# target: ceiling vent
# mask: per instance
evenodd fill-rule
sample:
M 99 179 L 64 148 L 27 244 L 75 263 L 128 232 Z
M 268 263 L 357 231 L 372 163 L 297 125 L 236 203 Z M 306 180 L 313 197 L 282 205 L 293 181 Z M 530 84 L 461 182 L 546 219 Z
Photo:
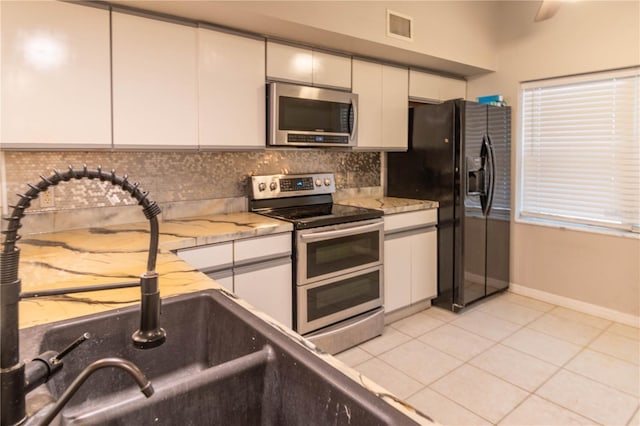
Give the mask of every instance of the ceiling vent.
M 412 18 L 408 16 L 392 11 L 387 9 L 387 36 L 402 39 L 408 41 L 413 41 L 413 31 Z

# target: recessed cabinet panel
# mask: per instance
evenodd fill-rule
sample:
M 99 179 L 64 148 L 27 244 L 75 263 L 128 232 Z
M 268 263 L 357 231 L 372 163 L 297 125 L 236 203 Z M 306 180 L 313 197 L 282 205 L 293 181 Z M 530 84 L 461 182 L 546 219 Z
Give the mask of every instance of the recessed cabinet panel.
M 96 8 L 60 2 L 4 1 L 0 3 L 1 13 L 1 101 L 2 106 L 0 148 L 87 148 L 111 148 L 111 125 L 109 25 L 109 11 Z
M 119 148 L 196 148 L 198 115 L 197 108 L 197 51 L 196 28 L 148 18 L 112 12 L 113 73 L 113 117 L 114 147 Z
M 266 117 L 264 72 L 265 66 L 265 41 L 199 28 L 198 32 L 199 112 L 199 145 L 201 149 L 261 149 L 265 148 Z

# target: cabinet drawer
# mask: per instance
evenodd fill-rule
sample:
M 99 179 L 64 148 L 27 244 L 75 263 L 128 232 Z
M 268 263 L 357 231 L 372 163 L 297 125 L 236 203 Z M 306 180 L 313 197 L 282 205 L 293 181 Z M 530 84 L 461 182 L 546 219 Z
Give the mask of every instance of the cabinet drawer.
M 261 237 L 238 240 L 234 241 L 234 259 L 235 265 L 244 264 L 271 258 L 291 255 L 291 233 L 282 233 L 280 234 L 272 235 Z
M 223 269 L 233 266 L 233 242 L 226 242 L 217 244 L 203 246 L 179 250 L 177 251 L 177 255 L 182 259 L 197 269 L 204 271 L 209 271 Z
M 410 212 L 387 215 L 384 216 L 384 227 L 385 233 L 394 232 L 415 228 L 434 225 L 437 224 L 437 209 L 430 209 L 426 210 L 422 210 Z

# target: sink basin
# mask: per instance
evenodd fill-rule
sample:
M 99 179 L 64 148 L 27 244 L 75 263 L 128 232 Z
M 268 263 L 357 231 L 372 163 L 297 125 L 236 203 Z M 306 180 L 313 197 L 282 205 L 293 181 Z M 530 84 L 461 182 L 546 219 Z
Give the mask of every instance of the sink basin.
M 153 383 L 155 394 L 148 399 L 143 396 L 129 375 L 118 369 L 105 369 L 95 372 L 85 383 L 57 417 L 53 424 L 72 425 L 106 424 L 211 425 L 405 425 L 418 424 L 313 354 L 307 348 L 283 334 L 216 290 L 163 299 L 161 322 L 167 333 L 167 341 L 155 349 L 140 350 L 132 347 L 130 335 L 138 327 L 138 307 L 117 310 L 22 331 L 22 343 L 37 342 L 32 349 L 33 353 L 61 349 L 87 331 L 93 336 L 64 358 L 64 368 L 46 384 L 33 392 L 33 398 L 41 400 L 44 394 L 56 400 L 84 368 L 92 362 L 105 357 L 120 357 L 135 363 Z

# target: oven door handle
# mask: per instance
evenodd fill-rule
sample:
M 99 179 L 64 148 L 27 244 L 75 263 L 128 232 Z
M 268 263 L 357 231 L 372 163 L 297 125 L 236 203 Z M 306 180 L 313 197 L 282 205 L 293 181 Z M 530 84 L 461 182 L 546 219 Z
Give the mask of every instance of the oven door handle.
M 370 224 L 361 226 L 347 228 L 338 230 L 326 231 L 317 232 L 317 233 L 300 234 L 300 240 L 306 242 L 314 241 L 332 238 L 338 238 L 344 236 L 348 236 L 360 233 L 377 230 L 382 230 L 382 223 L 374 223 Z

